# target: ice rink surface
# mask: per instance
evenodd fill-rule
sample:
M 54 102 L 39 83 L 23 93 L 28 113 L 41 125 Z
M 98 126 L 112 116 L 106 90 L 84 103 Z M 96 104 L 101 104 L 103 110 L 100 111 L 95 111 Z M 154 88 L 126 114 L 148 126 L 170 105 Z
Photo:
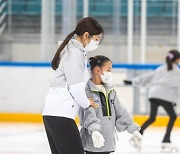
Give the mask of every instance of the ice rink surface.
M 42 124 L 18 123 L 0 123 L 0 154 L 51 154 L 46 136 L 44 128 Z M 117 148 L 115 153 L 112 154 L 162 154 L 165 152 L 162 152 L 160 147 L 161 145 L 161 141 L 163 137 L 165 131 L 165 127 L 149 127 L 145 132 L 143 138 L 142 147 L 143 145 L 141 152 L 136 151 L 129 143 L 130 134 L 126 132 L 120 133 L 118 135 L 120 140 L 117 143 Z M 174 128 L 172 134 L 172 143 L 173 143 L 180 148 L 180 128 Z M 176 152 L 176 154 L 180 154 L 180 152 Z M 168 154 L 168 152 L 165 153 Z

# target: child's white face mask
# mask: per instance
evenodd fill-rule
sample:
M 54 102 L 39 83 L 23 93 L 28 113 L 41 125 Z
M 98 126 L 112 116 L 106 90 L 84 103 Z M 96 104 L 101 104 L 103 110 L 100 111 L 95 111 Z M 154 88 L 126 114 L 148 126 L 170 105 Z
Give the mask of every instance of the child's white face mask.
M 110 72 L 106 72 L 104 70 L 102 75 L 100 75 L 100 76 L 103 82 L 104 83 L 108 83 L 112 81 L 112 73 Z
M 89 44 L 86 45 L 85 48 L 87 51 L 92 51 L 98 48 L 99 44 L 99 41 L 96 41 L 92 39 L 91 40 L 89 43 Z

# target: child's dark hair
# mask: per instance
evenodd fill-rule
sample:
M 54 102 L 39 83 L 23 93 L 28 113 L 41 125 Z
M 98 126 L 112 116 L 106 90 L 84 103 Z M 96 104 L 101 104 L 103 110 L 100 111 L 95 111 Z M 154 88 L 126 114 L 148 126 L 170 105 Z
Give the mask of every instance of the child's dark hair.
M 85 17 L 87 18 L 83 18 L 77 25 L 74 31 L 69 34 L 65 39 L 58 49 L 52 61 L 51 65 L 53 70 L 56 70 L 58 68 L 60 61 L 60 56 L 61 52 L 68 43 L 70 40 L 74 35 L 75 34 L 79 35 L 77 36 L 81 36 L 86 32 L 87 32 L 91 35 L 89 36 L 95 35 L 104 34 L 104 32 L 103 28 L 97 21 L 97 20 L 91 17 Z
M 169 71 L 173 69 L 173 64 L 176 60 L 180 58 L 180 54 L 179 51 L 175 50 L 170 50 L 167 55 L 166 58 L 166 62 L 168 67 L 167 68 L 168 72 Z
M 96 55 L 98 56 L 91 57 L 89 58 L 89 62 L 91 71 L 93 71 L 94 67 L 98 66 L 99 67 L 101 68 L 104 64 L 105 63 L 109 61 L 111 62 L 111 61 L 108 57 L 101 55 Z

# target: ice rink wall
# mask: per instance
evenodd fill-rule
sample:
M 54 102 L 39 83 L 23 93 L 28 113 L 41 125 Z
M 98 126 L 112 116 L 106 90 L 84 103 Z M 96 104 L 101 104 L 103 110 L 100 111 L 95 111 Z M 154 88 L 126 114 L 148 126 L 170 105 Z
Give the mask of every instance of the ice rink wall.
M 1 83 L 0 90 L 0 121 L 25 122 L 42 122 L 41 114 L 44 106 L 44 100 L 49 88 L 49 86 L 54 77 L 54 73 L 51 68 L 49 63 L 41 63 L 5 62 L 0 62 L 0 79 Z M 148 101 L 146 97 L 146 91 L 145 87 L 139 90 L 138 100 L 136 94 L 138 89 L 135 89 L 130 86 L 123 86 L 123 79 L 132 78 L 132 76 L 139 74 L 137 71 L 134 72 L 134 70 L 138 70 L 141 72 L 150 71 L 157 67 L 159 65 L 143 65 L 145 66 L 137 65 L 133 65 L 113 64 L 113 84 L 115 85 L 119 98 L 121 102 L 133 115 L 135 120 L 140 124 L 148 117 L 149 109 Z M 160 108 L 158 112 L 160 116 L 158 116 L 157 120 L 153 125 L 160 126 L 166 125 L 169 119 L 165 116 L 165 112 Z M 180 115 L 180 103 L 178 99 L 176 110 L 179 117 Z M 180 118 L 178 118 L 175 125 L 180 127 Z

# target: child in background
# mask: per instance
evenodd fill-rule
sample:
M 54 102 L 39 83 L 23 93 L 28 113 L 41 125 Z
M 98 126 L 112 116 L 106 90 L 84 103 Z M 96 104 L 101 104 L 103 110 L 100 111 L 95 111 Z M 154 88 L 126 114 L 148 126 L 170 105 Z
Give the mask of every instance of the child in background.
M 150 89 L 149 91 L 148 98 L 150 102 L 150 116 L 141 127 L 140 133 L 143 134 L 144 130 L 149 126 L 155 121 L 157 115 L 157 111 L 159 106 L 162 106 L 168 114 L 169 118 L 169 123 L 168 123 L 166 132 L 162 141 L 162 143 L 161 147 L 163 151 L 178 151 L 177 147 L 171 143 L 170 137 L 173 126 L 177 116 L 174 109 L 178 97 L 178 93 L 180 86 L 180 70 L 178 66 L 180 62 L 180 55 L 179 51 L 175 50 L 170 50 L 172 51 L 169 51 L 166 57 L 166 64 L 163 65 L 159 67 L 155 70 L 149 73 L 141 75 L 132 79 L 133 80 L 124 80 L 125 85 L 142 86 L 150 85 Z
M 140 127 L 135 123 L 134 123 L 131 115 L 120 103 L 117 97 L 116 91 L 108 84 L 111 78 L 112 63 L 109 58 L 99 55 L 100 56 L 91 57 L 89 60 L 90 67 L 92 75 L 92 78 L 88 81 L 87 85 L 86 90 L 87 97 L 93 99 L 96 104 L 96 108 L 91 107 L 84 109 L 80 109 L 80 116 L 81 132 L 80 132 L 84 148 L 87 154 L 109 154 L 115 151 L 116 148 L 115 143 L 115 131 L 121 132 L 126 130 L 131 133 L 137 144 L 139 144 L 141 140 L 141 135 L 139 132 Z

